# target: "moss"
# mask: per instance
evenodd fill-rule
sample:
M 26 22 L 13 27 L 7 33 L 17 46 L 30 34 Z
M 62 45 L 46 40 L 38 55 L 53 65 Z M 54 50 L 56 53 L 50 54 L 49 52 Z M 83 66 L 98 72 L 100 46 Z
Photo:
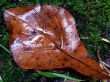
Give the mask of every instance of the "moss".
M 101 56 L 103 59 L 106 58 L 106 53 L 110 48 L 110 46 L 104 42 L 101 41 L 99 37 L 101 36 L 106 38 L 109 39 L 110 39 L 110 4 L 110 0 L 0 0 L 0 44 L 1 44 L 5 47 L 9 49 L 8 46 L 7 41 L 8 43 L 8 31 L 6 27 L 4 22 L 3 15 L 4 10 L 5 10 L 12 7 L 27 5 L 33 4 L 44 3 L 50 3 L 54 4 L 59 5 L 66 8 L 66 9 L 72 13 L 75 18 L 77 25 L 78 32 L 80 36 L 81 39 L 87 48 L 89 52 L 93 58 L 97 59 L 96 50 L 97 52 L 97 47 L 100 46 L 101 50 Z M 0 74 L 4 82 L 31 82 L 38 81 L 38 77 L 40 77 L 41 76 L 36 76 L 34 75 L 35 71 L 25 70 L 20 69 L 13 61 L 11 56 L 5 51 L 0 47 Z M 57 72 L 60 72 L 62 70 L 57 70 Z M 83 76 L 77 76 L 81 78 Z M 92 79 L 92 82 L 96 82 L 97 81 L 93 81 Z M 89 79 L 90 78 L 85 78 L 85 79 Z M 90 80 L 87 82 L 91 81 L 91 78 Z

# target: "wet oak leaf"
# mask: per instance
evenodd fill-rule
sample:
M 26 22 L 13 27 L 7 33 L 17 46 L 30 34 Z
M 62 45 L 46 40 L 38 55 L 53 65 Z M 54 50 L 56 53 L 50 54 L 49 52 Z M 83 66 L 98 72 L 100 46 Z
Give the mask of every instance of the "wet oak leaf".
M 38 4 L 40 5 L 30 6 L 18 7 L 9 9 L 4 12 L 4 16 L 6 24 L 8 28 L 10 36 L 9 43 L 10 48 L 13 58 L 18 65 L 22 68 L 27 69 L 52 69 L 69 67 L 74 69 L 79 72 L 87 76 L 99 79 L 106 79 L 110 78 L 109 74 L 103 69 L 100 67 L 99 63 L 98 63 L 90 57 L 87 51 L 81 42 L 79 37 L 77 33 L 75 20 L 74 19 L 72 15 L 66 10 L 64 8 L 55 6 L 56 5 L 42 4 Z

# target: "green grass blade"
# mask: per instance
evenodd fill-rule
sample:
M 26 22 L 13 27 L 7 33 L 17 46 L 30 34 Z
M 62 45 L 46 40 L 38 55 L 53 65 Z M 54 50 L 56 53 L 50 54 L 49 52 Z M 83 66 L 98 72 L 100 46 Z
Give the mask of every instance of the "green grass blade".
M 38 74 L 42 76 L 53 78 L 57 78 L 54 76 L 53 77 L 50 73 L 52 72 L 48 72 L 38 71 L 37 69 L 37 74 Z
M 69 75 L 56 73 L 48 72 L 38 71 L 37 69 L 38 74 L 46 77 L 54 77 L 52 78 L 58 77 L 70 80 L 79 81 L 83 81 L 85 80 L 81 80 L 70 76 Z
M 64 78 L 70 80 L 82 81 L 84 80 L 80 80 L 76 78 L 74 78 L 68 75 L 55 73 L 52 73 L 52 75 L 55 75 L 53 76 Z
M 6 51 L 6 52 L 10 54 L 10 51 L 5 47 L 1 44 L 0 43 L 0 47 Z

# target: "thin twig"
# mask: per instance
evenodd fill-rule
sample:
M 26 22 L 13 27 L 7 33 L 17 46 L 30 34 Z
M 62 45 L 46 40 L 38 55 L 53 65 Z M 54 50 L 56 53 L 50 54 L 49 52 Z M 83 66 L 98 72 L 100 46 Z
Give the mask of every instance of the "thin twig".
M 100 63 L 100 66 L 103 68 L 101 69 L 105 69 L 103 67 L 103 65 L 100 55 L 100 47 L 98 45 L 97 54 L 98 58 Z
M 107 38 L 100 37 L 101 40 L 107 43 L 110 43 L 110 40 L 106 39 Z
M 102 62 L 106 67 L 110 68 L 110 65 L 102 61 Z
M 100 47 L 98 47 L 97 54 L 100 64 L 100 67 L 101 65 L 102 69 L 106 69 L 105 70 L 109 75 L 110 77 L 110 70 L 106 67 L 104 62 L 102 60 L 100 56 Z

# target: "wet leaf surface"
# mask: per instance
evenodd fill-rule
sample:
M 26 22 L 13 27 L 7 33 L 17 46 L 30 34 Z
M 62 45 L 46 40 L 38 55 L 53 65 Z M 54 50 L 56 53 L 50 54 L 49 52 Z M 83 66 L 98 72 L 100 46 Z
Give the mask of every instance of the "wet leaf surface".
M 76 24 L 73 17 L 72 16 L 68 11 L 63 8 L 55 6 L 56 5 L 42 4 L 40 5 L 32 6 L 18 7 L 9 9 L 4 12 L 4 16 L 10 35 L 9 43 L 11 52 L 14 60 L 21 68 L 28 69 L 43 69 L 41 70 L 48 69 L 63 68 L 68 67 L 72 68 L 81 73 L 87 76 L 99 79 L 105 79 L 110 78 L 108 74 L 105 70 L 101 68 L 99 64 L 89 56 L 89 54 L 80 40 L 79 36 L 78 36 L 76 28 Z

